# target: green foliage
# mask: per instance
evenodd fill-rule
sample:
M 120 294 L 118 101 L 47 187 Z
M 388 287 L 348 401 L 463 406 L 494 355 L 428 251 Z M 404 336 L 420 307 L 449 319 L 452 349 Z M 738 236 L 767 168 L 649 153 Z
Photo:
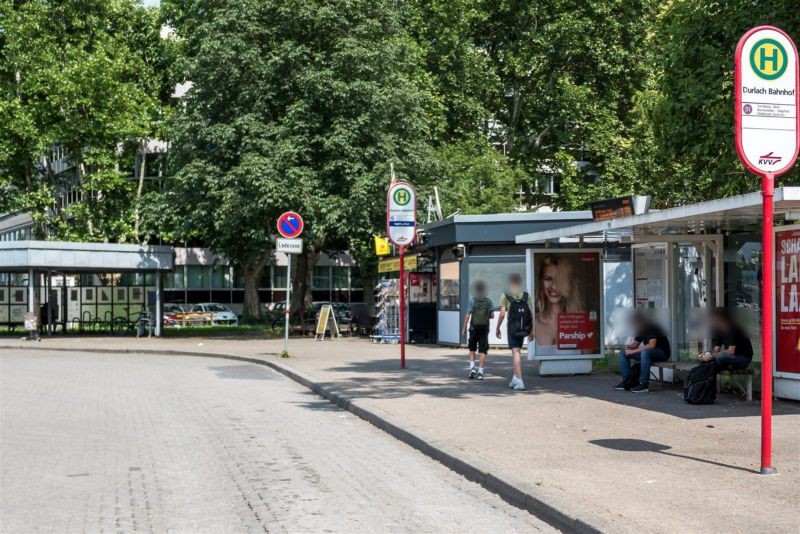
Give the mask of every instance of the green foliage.
M 439 188 L 444 215 L 459 211 L 464 214 L 481 214 L 511 212 L 518 205 L 513 195 L 526 178 L 523 172 L 510 166 L 508 159 L 484 141 L 465 141 L 445 145 L 437 151 L 433 168 L 437 178 L 436 184 Z M 430 190 L 422 189 L 424 199 L 434 192 Z
M 152 60 L 160 45 L 158 21 L 153 11 L 145 9 L 132 0 L 88 0 L 80 2 L 49 2 L 45 1 L 13 2 L 5 0 L 0 4 L 0 94 L 0 187 L 4 192 L 0 201 L 0 211 L 24 210 L 34 217 L 40 237 L 57 236 L 90 240 L 131 239 L 131 186 L 125 180 L 126 172 L 119 168 L 121 144 L 128 139 L 152 134 L 151 123 L 158 109 L 155 94 L 160 89 Z M 59 179 L 49 152 L 57 145 L 77 171 L 71 179 Z M 82 200 L 67 211 L 56 201 L 57 193 L 68 188 L 77 189 Z
M 174 22 L 183 44 L 186 77 L 194 83 L 172 125 L 170 163 L 176 176 L 155 214 L 178 226 L 169 229 L 182 239 L 199 238 L 249 273 L 259 270 L 267 259 L 278 215 L 289 208 L 299 212 L 306 220 L 305 240 L 316 252 L 327 247 L 362 249 L 384 216 L 381 199 L 388 184 L 389 162 L 394 162 L 401 174 L 412 173 L 423 164 L 429 151 L 427 143 L 436 124 L 429 114 L 438 105 L 428 92 L 429 79 L 421 68 L 416 43 L 405 34 L 396 4 L 388 0 L 342 0 L 322 2 L 245 0 L 209 1 L 166 3 L 167 12 L 176 13 Z
M 734 54 L 737 42 L 748 29 L 763 24 L 779 26 L 796 39 L 800 38 L 800 11 L 796 2 L 731 0 L 724 2 L 697 2 L 689 0 L 677 0 L 665 4 L 655 26 L 651 43 L 658 61 L 657 75 L 659 95 L 653 119 L 663 162 L 661 184 L 653 183 L 652 189 L 663 202 L 691 202 L 758 190 L 758 178 L 749 174 L 739 162 L 734 147 L 734 95 L 733 86 Z M 782 183 L 797 183 L 800 173 L 795 169 L 782 178 Z

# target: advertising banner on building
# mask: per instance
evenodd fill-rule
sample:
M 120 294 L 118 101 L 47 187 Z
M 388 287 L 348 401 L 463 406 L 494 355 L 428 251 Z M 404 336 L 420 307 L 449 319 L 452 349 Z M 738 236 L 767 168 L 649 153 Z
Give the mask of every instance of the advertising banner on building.
M 599 252 L 595 251 L 535 251 L 533 255 L 534 271 L 532 298 L 535 336 L 533 347 L 535 357 L 589 355 L 600 355 L 602 351 L 601 285 L 602 269 Z
M 800 228 L 776 232 L 776 290 L 775 294 L 776 308 L 776 362 L 775 369 L 777 373 L 800 373 Z

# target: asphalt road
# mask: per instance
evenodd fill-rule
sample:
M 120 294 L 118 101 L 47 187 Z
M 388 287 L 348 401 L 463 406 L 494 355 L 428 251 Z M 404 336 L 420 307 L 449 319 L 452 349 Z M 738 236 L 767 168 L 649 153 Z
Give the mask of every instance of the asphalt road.
M 550 527 L 371 426 L 323 400 L 274 371 L 258 365 L 196 357 L 25 352 L 7 351 L 0 355 L 0 524 L 1 532 L 305 532 L 515 532 L 552 531 Z M 453 415 L 453 424 L 471 424 Z

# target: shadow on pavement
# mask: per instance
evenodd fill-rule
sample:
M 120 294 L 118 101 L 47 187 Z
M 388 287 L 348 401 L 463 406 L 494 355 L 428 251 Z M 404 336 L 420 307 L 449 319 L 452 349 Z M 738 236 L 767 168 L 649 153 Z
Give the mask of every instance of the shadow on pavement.
M 590 440 L 589 443 L 602 447 L 614 450 L 626 452 L 651 452 L 679 458 L 691 460 L 707 464 L 753 473 L 758 473 L 758 471 L 738 466 L 723 463 L 670 452 L 666 452 L 671 448 L 671 446 L 638 439 L 601 439 L 597 440 Z
M 721 394 L 714 405 L 695 406 L 683 403 L 681 386 L 651 382 L 651 392 L 642 394 L 616 391 L 611 388 L 619 381 L 619 376 L 602 374 L 571 376 L 539 377 L 537 362 L 524 362 L 524 375 L 527 391 L 519 392 L 511 391 L 507 386 L 512 373 L 510 356 L 494 356 L 490 354 L 485 381 L 467 380 L 466 356 L 454 355 L 431 359 L 409 359 L 405 370 L 399 369 L 399 359 L 373 359 L 345 364 L 324 370 L 346 377 L 319 385 L 341 392 L 352 398 L 370 398 L 381 399 L 400 398 L 420 395 L 444 398 L 465 398 L 477 395 L 492 396 L 520 395 L 533 397 L 542 394 L 557 395 L 566 398 L 588 398 L 665 414 L 684 419 L 699 419 L 756 416 L 760 415 L 760 405 L 756 402 L 749 402 L 734 394 Z M 774 415 L 800 414 L 800 403 L 780 402 L 774 405 Z

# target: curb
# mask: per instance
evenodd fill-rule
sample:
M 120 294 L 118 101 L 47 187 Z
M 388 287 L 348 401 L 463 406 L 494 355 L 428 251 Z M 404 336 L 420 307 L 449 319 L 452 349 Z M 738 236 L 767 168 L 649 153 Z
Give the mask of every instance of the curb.
M 341 408 L 353 414 L 443 465 L 456 473 L 494 493 L 510 504 L 528 512 L 562 532 L 594 534 L 602 531 L 580 519 L 566 514 L 531 494 L 486 471 L 482 470 L 439 448 L 410 432 L 390 422 L 379 415 L 360 406 L 340 392 L 326 387 L 315 381 L 312 377 L 285 365 L 264 359 L 220 353 L 167 350 L 135 349 L 61 348 L 6 346 L 0 344 L 0 350 L 30 350 L 60 352 L 68 352 L 136 354 L 204 357 L 246 362 L 266 366 L 303 386 Z

